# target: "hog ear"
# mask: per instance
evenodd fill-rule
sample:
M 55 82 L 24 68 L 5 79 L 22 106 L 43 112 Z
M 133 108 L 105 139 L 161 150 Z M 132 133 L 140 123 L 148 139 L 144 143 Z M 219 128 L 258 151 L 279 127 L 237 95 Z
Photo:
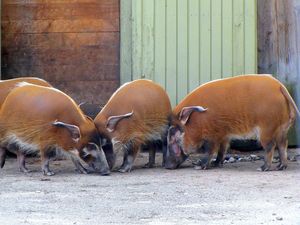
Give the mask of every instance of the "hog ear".
M 186 107 L 182 108 L 182 109 L 179 115 L 179 119 L 184 126 L 188 121 L 190 116 L 193 111 L 201 112 L 205 112 L 207 109 L 208 108 L 204 108 L 201 106 L 188 106 L 190 107 Z
M 107 121 L 106 128 L 109 132 L 113 132 L 114 131 L 116 126 L 119 121 L 125 118 L 128 118 L 132 116 L 133 115 L 133 111 L 130 113 L 129 113 L 121 115 L 114 116 L 110 116 Z
M 53 126 L 61 128 L 64 128 L 68 130 L 72 138 L 75 142 L 78 142 L 81 136 L 80 130 L 78 126 L 58 121 L 56 121 L 52 123 Z

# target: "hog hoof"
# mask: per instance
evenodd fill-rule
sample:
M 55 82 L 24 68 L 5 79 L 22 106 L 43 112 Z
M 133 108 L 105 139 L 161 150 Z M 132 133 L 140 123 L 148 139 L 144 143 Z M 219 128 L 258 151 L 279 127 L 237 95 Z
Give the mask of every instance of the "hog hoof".
M 205 165 L 200 166 L 198 165 L 197 165 L 193 167 L 195 168 L 193 169 L 198 170 L 206 170 L 209 168 Z
M 278 166 L 277 164 L 277 170 L 282 170 L 287 169 L 287 165 L 281 164 L 281 162 Z
M 152 163 L 147 163 L 142 167 L 145 168 L 153 168 L 154 166 L 154 164 Z
M 91 168 L 85 169 L 80 169 L 76 168 L 75 171 L 82 174 L 89 174 L 95 172 L 95 170 Z
M 26 168 L 20 168 L 20 172 L 26 173 L 30 173 L 31 171 Z
M 265 172 L 266 171 L 270 171 L 270 167 L 264 164 L 264 165 L 257 169 L 259 171 Z
M 55 175 L 55 173 L 51 171 L 47 172 L 44 172 L 44 175 L 47 176 L 51 176 Z
M 129 166 L 124 166 L 126 167 L 122 167 L 117 171 L 122 173 L 131 172 L 131 167 Z
M 223 167 L 223 163 L 215 161 L 214 160 L 211 164 L 212 167 L 217 168 L 222 168 Z

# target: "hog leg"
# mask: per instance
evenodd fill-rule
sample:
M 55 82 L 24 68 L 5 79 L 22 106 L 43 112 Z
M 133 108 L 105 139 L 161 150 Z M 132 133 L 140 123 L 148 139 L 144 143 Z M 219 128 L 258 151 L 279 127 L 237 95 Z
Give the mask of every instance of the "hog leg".
M 283 170 L 287 168 L 287 147 L 288 143 L 287 138 L 285 133 L 278 141 L 277 139 L 277 143 L 278 153 L 280 158 L 280 162 L 277 166 L 277 170 Z
M 123 163 L 121 167 L 118 171 L 122 173 L 128 172 L 132 172 L 131 171 L 133 164 L 134 161 L 139 151 L 140 146 L 139 146 L 135 144 L 131 146 L 133 147 L 124 152 L 124 158 Z
M 216 160 L 213 162 L 213 166 L 216 167 L 223 166 L 224 159 L 226 154 L 229 147 L 229 143 L 227 141 L 222 143 L 221 142 L 220 148 L 218 152 L 218 154 Z
M 84 174 L 88 174 L 89 172 L 82 164 L 80 161 L 80 160 L 77 156 L 72 154 L 73 153 L 70 153 L 71 159 L 76 168 L 76 172 L 77 171 L 80 173 Z
M 4 147 L 0 147 L 0 166 L 2 169 L 5 163 L 6 157 L 6 149 Z
M 19 150 L 17 152 L 17 158 L 19 169 L 20 171 L 26 173 L 31 172 L 26 168 L 25 163 L 25 156 L 23 152 Z
M 41 156 L 42 168 L 43 174 L 47 176 L 52 176 L 56 174 L 49 169 L 49 164 L 51 157 L 51 155 L 53 155 L 52 149 L 45 149 L 47 150 L 41 151 Z
M 261 141 L 261 144 L 264 149 L 266 153 L 265 154 L 264 165 L 259 168 L 258 170 L 263 171 L 269 171 L 271 168 L 273 157 L 274 150 L 276 146 L 275 142 L 272 140 L 270 141 Z
M 153 168 L 155 164 L 155 157 L 157 145 L 154 143 L 150 143 L 149 146 L 149 162 L 143 166 L 145 167 L 143 168 Z
M 163 157 L 162 162 L 162 167 L 165 167 L 166 156 L 167 152 L 167 145 L 163 143 L 162 144 Z
M 194 168 L 197 169 L 204 169 L 202 170 L 209 169 L 211 166 L 211 161 L 213 157 L 215 152 L 218 151 L 218 150 L 220 146 L 219 144 L 212 142 L 211 142 L 207 144 L 205 148 L 207 148 L 208 152 L 208 154 L 207 158 L 203 159 L 204 160 L 199 160 Z

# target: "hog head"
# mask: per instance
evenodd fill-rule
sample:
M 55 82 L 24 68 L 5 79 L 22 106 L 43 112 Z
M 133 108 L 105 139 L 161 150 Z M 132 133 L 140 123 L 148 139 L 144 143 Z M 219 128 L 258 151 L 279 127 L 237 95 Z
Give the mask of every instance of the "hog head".
M 69 133 L 74 143 L 76 143 L 75 148 L 78 149 L 79 156 L 82 160 L 88 164 L 90 171 L 99 173 L 102 175 L 108 175 L 110 172 L 108 164 L 103 150 L 101 145 L 101 141 L 98 133 L 92 120 L 88 118 L 88 123 L 83 126 L 81 131 L 78 126 L 58 121 L 53 122 L 53 126 L 66 129 Z M 74 162 L 77 168 L 82 167 L 78 163 Z
M 83 159 L 89 166 L 89 170 L 93 172 L 99 173 L 102 175 L 109 175 L 110 173 L 110 168 L 108 162 L 107 162 L 105 154 L 101 146 L 99 147 L 97 144 L 90 142 L 83 148 L 79 155 L 81 159 Z
M 187 156 L 183 151 L 182 146 L 182 135 L 183 133 L 181 128 L 177 126 L 171 126 L 168 131 L 167 140 L 167 148 L 165 153 L 164 151 L 164 165 L 166 169 L 175 169 L 177 168 L 186 160 Z
M 185 150 L 186 150 L 184 144 L 186 142 L 187 137 L 185 137 L 185 133 L 184 132 L 185 126 L 188 122 L 191 114 L 195 111 L 199 112 L 203 112 L 208 110 L 200 106 L 190 106 L 188 107 L 184 107 L 181 111 L 178 117 L 179 118 L 172 122 L 175 124 L 169 128 L 167 138 L 167 148 L 165 153 L 164 151 L 164 164 L 166 169 L 175 169 L 179 167 L 187 158 L 188 157 Z M 179 120 L 179 124 L 178 122 L 177 120 Z

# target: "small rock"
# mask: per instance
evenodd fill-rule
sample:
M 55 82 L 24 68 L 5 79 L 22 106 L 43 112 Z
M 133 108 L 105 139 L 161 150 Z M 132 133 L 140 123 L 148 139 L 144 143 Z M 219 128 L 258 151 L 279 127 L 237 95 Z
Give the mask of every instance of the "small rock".
M 251 161 L 251 156 L 247 156 L 243 158 L 245 159 L 243 160 L 247 161 Z
M 284 219 L 281 217 L 276 217 L 277 220 L 282 221 Z
M 291 161 L 297 161 L 296 157 L 294 156 L 288 156 L 288 160 Z
M 228 161 L 230 163 L 234 163 L 236 161 L 234 157 L 230 157 Z
M 235 160 L 237 160 L 241 158 L 239 155 L 236 154 L 233 156 Z

